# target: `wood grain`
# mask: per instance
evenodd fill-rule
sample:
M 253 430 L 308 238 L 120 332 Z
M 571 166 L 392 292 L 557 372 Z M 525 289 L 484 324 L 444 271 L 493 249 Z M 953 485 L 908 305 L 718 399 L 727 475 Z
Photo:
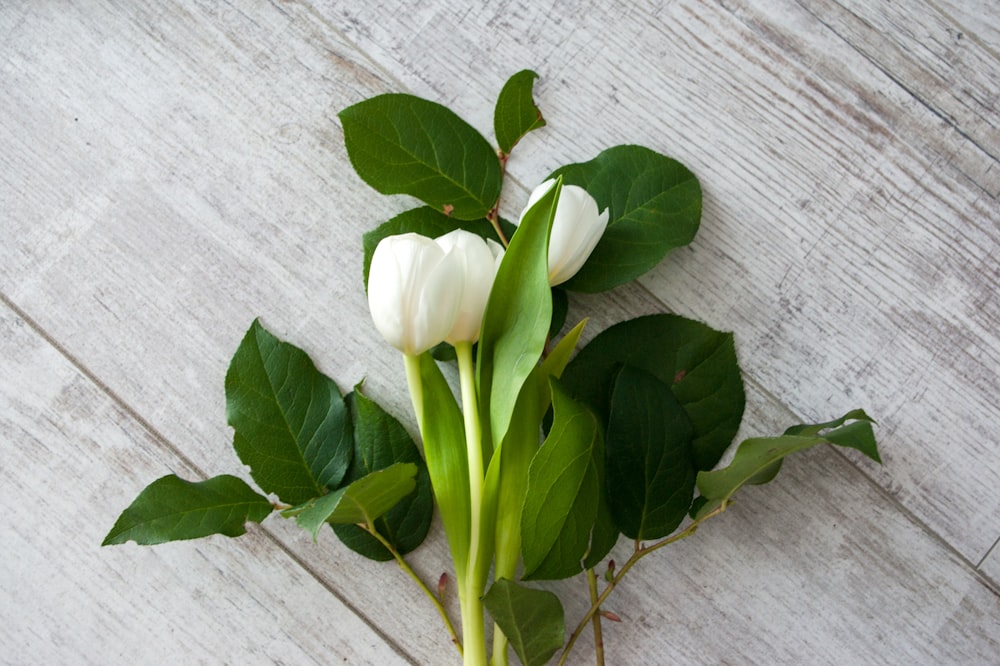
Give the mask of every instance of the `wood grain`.
M 90 521 L 79 543 L 96 544 L 115 516 L 144 485 L 171 467 L 198 477 L 240 470 L 225 422 L 222 383 L 228 360 L 253 317 L 306 350 L 345 391 L 364 377 L 369 392 L 412 427 L 401 362 L 371 327 L 361 287 L 360 233 L 411 204 L 372 193 L 355 176 L 344 153 L 336 111 L 386 90 L 407 90 L 451 104 L 479 128 L 491 127 L 492 99 L 508 74 L 526 66 L 543 73 L 537 93 L 550 125 L 518 145 L 504 206 L 515 215 L 529 187 L 561 163 L 589 158 L 606 146 L 633 140 L 675 155 L 699 173 L 707 196 L 703 227 L 695 246 L 676 253 L 640 285 L 574 300 L 572 316 L 594 315 L 587 336 L 620 319 L 669 308 L 736 332 L 751 399 L 745 434 L 773 434 L 799 418 L 828 418 L 858 404 L 877 414 L 887 466 L 863 471 L 833 451 L 818 451 L 790 465 L 774 486 L 754 490 L 709 529 L 660 558 L 645 562 L 613 600 L 625 622 L 607 629 L 616 664 L 640 664 L 669 651 L 675 663 L 988 663 L 1000 650 L 996 552 L 974 569 L 1000 536 L 997 443 L 997 207 L 990 189 L 997 171 L 963 132 L 987 144 L 996 115 L 978 125 L 935 80 L 905 90 L 893 79 L 919 75 L 920 66 L 892 59 L 916 40 L 899 33 L 884 54 L 864 28 L 846 38 L 831 28 L 840 6 L 644 4 L 621 8 L 594 1 L 569 14 L 514 2 L 466 4 L 437 0 L 406 12 L 306 2 L 184 5 L 93 3 L 84 9 L 39 3 L 0 9 L 0 83 L 6 95 L 0 122 L 0 288 L 16 335 L 4 335 L 3 438 L 63 452 L 87 443 L 77 459 L 5 457 L 2 474 L 68 524 Z M 75 655 L 96 662 L 118 634 L 106 628 L 123 617 L 143 655 L 226 661 L 311 663 L 317 653 L 355 663 L 441 663 L 452 650 L 429 604 L 394 566 L 362 561 L 324 532 L 317 545 L 288 522 L 270 520 L 246 538 L 175 544 L 164 548 L 76 549 L 72 567 L 54 570 L 66 544 L 26 529 L 36 519 L 32 504 L 3 522 L 3 538 L 24 561 L 0 586 L 4 640 L 31 661 Z M 412 562 L 428 581 L 449 569 L 443 537 L 437 527 Z M 59 639 L 30 632 L 72 619 L 55 601 L 69 588 L 75 612 L 99 619 Z M 983 87 L 996 75 L 977 40 L 955 69 Z M 93 516 L 82 517 L 79 495 L 48 492 L 51 487 L 86 489 Z M 150 577 L 149 587 L 122 590 L 121 570 Z M 580 616 L 584 601 L 579 595 L 566 604 L 568 618 Z M 189 594 L 190 577 L 214 594 Z M 38 584 L 33 599 L 14 574 Z M 157 611 L 134 613 L 137 597 Z
M 870 475 L 972 562 L 979 562 L 1000 535 L 1000 473 L 998 469 L 1000 362 L 997 252 L 1000 242 L 995 102 L 1000 65 L 995 52 L 972 40 L 961 41 L 945 16 L 924 5 L 904 15 L 881 16 L 882 2 L 846 9 L 833 3 L 644 3 L 613 9 L 595 2 L 575 14 L 522 12 L 518 3 L 501 1 L 469 11 L 443 3 L 376 21 L 376 9 L 352 8 L 344 32 L 415 92 L 456 104 L 470 120 L 488 128 L 491 99 L 508 73 L 524 65 L 543 73 L 537 92 L 549 123 L 544 138 L 529 137 L 508 166 L 513 178 L 531 185 L 561 163 L 588 159 L 609 144 L 636 142 L 676 155 L 699 175 L 707 193 L 702 228 L 695 242 L 641 281 L 669 308 L 734 331 L 746 372 L 806 421 L 861 404 L 877 417 L 887 464 L 878 470 L 859 461 Z M 593 39 L 598 34 L 628 35 L 627 57 L 620 42 Z M 938 41 L 918 47 L 929 33 Z M 425 45 L 439 45 L 431 58 Z
M 347 663 L 402 664 L 410 663 L 264 531 L 254 529 L 237 542 L 220 537 L 148 548 L 127 545 L 101 549 L 99 544 L 116 516 L 134 497 L 135 488 L 172 471 L 189 479 L 199 475 L 179 458 L 7 307 L 0 309 L 0 389 L 5 407 L 0 425 L 5 451 L 0 475 L 0 496 L 6 508 L 0 530 L 6 560 L 0 576 L 2 595 L 0 634 L 5 663 L 83 663 L 106 664 L 166 663 L 326 663 L 332 653 Z

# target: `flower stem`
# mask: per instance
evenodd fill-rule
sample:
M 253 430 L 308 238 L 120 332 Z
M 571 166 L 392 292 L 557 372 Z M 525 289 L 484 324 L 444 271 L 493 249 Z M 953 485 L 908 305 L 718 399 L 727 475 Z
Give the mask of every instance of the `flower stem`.
M 464 593 L 461 597 L 462 605 L 465 664 L 486 664 L 486 653 L 483 605 L 481 599 L 484 591 L 485 581 L 481 572 L 489 569 L 481 565 L 485 557 L 489 558 L 491 554 L 484 552 L 485 538 L 482 523 L 484 472 L 482 441 L 471 342 L 462 342 L 455 345 L 459 371 L 468 463 L 471 517 L 470 526 L 470 545 L 469 558 L 464 581 Z
M 601 607 L 611 593 L 631 568 L 643 557 L 657 550 L 694 534 L 703 522 L 723 512 L 727 505 L 723 503 L 708 513 L 689 524 L 685 529 L 650 546 L 643 547 L 637 539 L 633 554 L 613 578 L 603 592 L 592 603 L 590 608 L 573 631 L 556 666 L 564 665 L 571 650 L 588 623 L 599 612 Z
M 592 623 L 594 636 L 596 665 L 601 666 L 605 665 L 603 639 L 600 612 L 595 612 L 592 617 Z M 598 591 L 596 575 L 593 568 L 586 570 L 589 587 L 590 597 L 592 604 L 596 603 L 598 599 Z
M 391 543 L 380 534 L 371 522 L 360 526 L 380 542 L 392 555 L 401 569 L 413 579 L 433 603 L 444 623 L 459 654 L 463 654 L 463 646 L 442 602 L 413 570 L 398 551 L 393 547 Z

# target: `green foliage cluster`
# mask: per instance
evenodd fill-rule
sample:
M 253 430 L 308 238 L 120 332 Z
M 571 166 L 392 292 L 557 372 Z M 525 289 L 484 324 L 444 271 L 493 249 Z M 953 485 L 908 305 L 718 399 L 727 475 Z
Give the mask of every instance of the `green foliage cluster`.
M 853 448 L 878 461 L 871 419 L 858 409 L 828 423 L 794 426 L 779 436 L 744 440 L 726 467 L 716 469 L 740 427 L 746 399 L 732 335 L 675 314 L 652 315 L 621 322 L 604 331 L 573 356 L 584 322 L 558 338 L 571 305 L 567 292 L 602 292 L 629 282 L 656 266 L 670 250 L 692 242 L 700 223 L 702 196 L 697 178 L 678 161 L 639 145 L 612 146 L 589 161 L 560 167 L 551 175 L 561 184 L 582 186 L 610 216 L 607 230 L 582 270 L 558 289 L 549 288 L 545 256 L 559 184 L 514 226 L 498 218 L 498 205 L 509 155 L 526 134 L 546 124 L 533 99 L 534 71 L 515 73 L 500 93 L 493 122 L 498 149 L 448 108 L 410 95 L 386 94 L 355 104 L 340 113 L 348 154 L 359 177 L 382 194 L 408 194 L 424 204 L 383 223 L 364 236 L 365 285 L 374 248 L 384 237 L 409 231 L 435 237 L 459 227 L 509 245 L 486 310 L 475 363 L 484 468 L 482 507 L 471 503 L 463 415 L 437 362 L 428 354 L 414 360 L 415 406 L 423 438 L 423 455 L 403 426 L 357 387 L 345 397 L 303 352 L 254 322 L 236 351 L 226 377 L 227 414 L 236 452 L 265 497 L 240 478 L 224 475 L 193 483 L 169 475 L 151 483 L 122 514 L 103 543 L 151 544 L 218 534 L 235 537 L 276 510 L 314 535 L 327 523 L 346 546 L 370 559 L 399 561 L 426 538 L 436 498 L 459 576 L 486 582 L 495 552 L 495 580 L 481 600 L 523 664 L 544 664 L 562 647 L 564 657 L 586 622 L 598 615 L 601 603 L 637 559 L 692 532 L 704 521 L 723 512 L 744 485 L 771 482 L 786 456 L 823 443 Z M 559 597 L 524 582 L 593 574 L 622 535 L 636 543 L 632 559 L 616 573 L 609 572 L 607 587 L 567 642 Z M 482 524 L 489 533 L 480 544 L 469 537 L 471 524 Z M 471 554 L 487 542 L 493 549 L 478 560 Z M 506 662 L 506 649 L 495 653 L 495 663 Z

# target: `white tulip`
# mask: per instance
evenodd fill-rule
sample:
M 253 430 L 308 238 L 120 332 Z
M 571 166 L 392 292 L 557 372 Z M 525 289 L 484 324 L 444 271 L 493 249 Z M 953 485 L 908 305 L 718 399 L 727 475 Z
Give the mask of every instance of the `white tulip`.
M 452 345 L 462 342 L 476 342 L 479 338 L 484 311 L 504 250 L 500 244 L 464 230 L 457 229 L 434 240 L 445 252 L 457 254 L 462 260 L 464 276 L 460 287 L 456 283 L 456 288 L 462 290 L 458 314 L 451 331 L 443 338 Z
M 609 215 L 607 208 L 599 214 L 596 200 L 581 187 L 573 185 L 563 185 L 560 194 L 549 240 L 548 263 L 549 284 L 555 286 L 568 280 L 580 270 L 591 254 L 606 229 Z M 554 186 L 555 181 L 550 179 L 535 188 L 521 216 Z
M 380 242 L 373 254 L 369 272 L 368 289 L 369 306 L 375 327 L 391 345 L 408 355 L 415 356 L 442 342 L 451 330 L 458 315 L 462 295 L 463 263 L 461 255 L 454 251 L 448 252 L 432 239 L 413 233 L 386 237 Z

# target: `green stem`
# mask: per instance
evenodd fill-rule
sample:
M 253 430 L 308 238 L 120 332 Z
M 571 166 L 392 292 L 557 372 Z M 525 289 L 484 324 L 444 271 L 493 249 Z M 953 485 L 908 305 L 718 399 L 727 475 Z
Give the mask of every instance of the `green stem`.
M 422 435 L 424 430 L 423 417 L 423 384 L 421 378 L 420 363 L 420 359 L 418 355 L 414 355 L 404 354 L 404 360 L 408 387 L 415 415 L 418 421 L 418 427 Z
M 601 607 L 611 593 L 631 568 L 643 557 L 659 549 L 692 535 L 704 521 L 721 513 L 725 510 L 727 504 L 723 503 L 715 509 L 694 521 L 683 530 L 650 546 L 642 547 L 637 539 L 633 554 L 621 569 L 613 578 L 603 592 L 592 603 L 590 608 L 573 631 L 556 666 L 562 666 L 566 661 L 575 643 L 593 617 L 599 612 Z
M 605 662 L 604 655 L 604 648 L 600 612 L 592 614 L 592 622 L 594 637 L 596 662 L 597 666 L 604 666 Z M 596 604 L 598 597 L 597 578 L 593 568 L 587 570 L 587 574 L 591 603 Z
M 434 605 L 443 621 L 459 654 L 463 654 L 463 647 L 447 612 L 440 600 L 413 570 L 391 543 L 380 534 L 372 523 L 359 525 L 379 541 L 393 556 L 400 568 L 414 580 Z
M 477 399 L 471 342 L 462 342 L 455 345 L 459 371 L 468 462 L 471 516 L 470 527 L 470 550 L 465 579 L 461 582 L 464 586 L 464 593 L 461 597 L 463 621 L 464 653 L 466 666 L 486 663 L 484 612 L 481 599 L 485 586 L 485 580 L 480 572 L 489 570 L 481 564 L 490 554 L 485 552 L 482 519 L 484 472 L 482 441 Z

